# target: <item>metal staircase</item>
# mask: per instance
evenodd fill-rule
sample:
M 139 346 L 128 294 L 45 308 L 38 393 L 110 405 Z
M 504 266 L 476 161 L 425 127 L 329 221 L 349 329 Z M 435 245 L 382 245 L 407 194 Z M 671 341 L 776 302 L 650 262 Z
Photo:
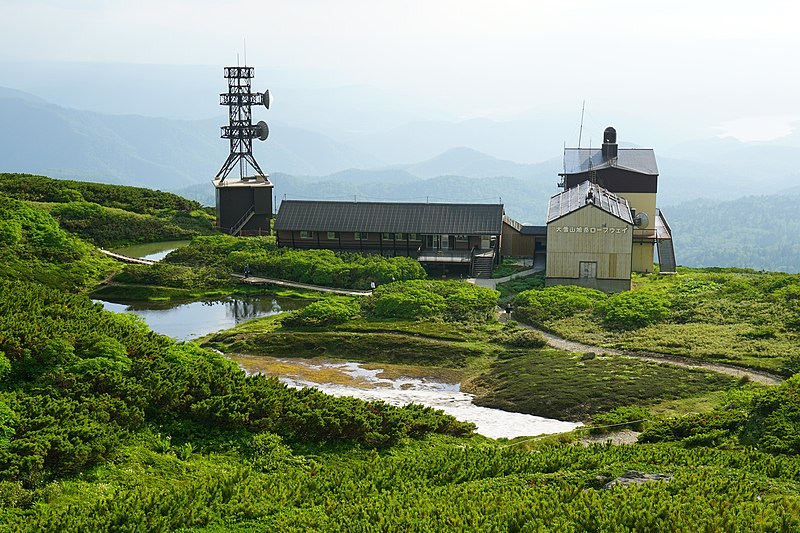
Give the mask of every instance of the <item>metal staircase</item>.
M 240 219 L 229 231 L 230 235 L 235 236 L 239 234 L 242 229 L 250 220 L 254 216 L 255 212 L 255 206 L 251 206 L 250 208 Z
M 657 237 L 656 241 L 659 263 L 659 271 L 663 274 L 672 274 L 676 273 L 676 261 L 671 231 L 671 229 L 668 224 L 660 209 L 656 209 L 656 225 Z
M 494 264 L 494 253 L 492 250 L 491 252 L 477 253 L 472 256 L 471 265 L 471 276 L 475 278 L 490 278 Z

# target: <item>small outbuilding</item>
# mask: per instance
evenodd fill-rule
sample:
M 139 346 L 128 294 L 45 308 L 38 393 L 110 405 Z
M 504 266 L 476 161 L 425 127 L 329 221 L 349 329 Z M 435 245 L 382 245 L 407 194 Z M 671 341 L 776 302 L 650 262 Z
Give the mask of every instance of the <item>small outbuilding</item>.
M 629 201 L 587 180 L 551 198 L 548 207 L 547 228 L 546 285 L 577 285 L 601 290 L 605 292 L 620 292 L 630 289 L 631 281 L 632 250 L 634 222 Z

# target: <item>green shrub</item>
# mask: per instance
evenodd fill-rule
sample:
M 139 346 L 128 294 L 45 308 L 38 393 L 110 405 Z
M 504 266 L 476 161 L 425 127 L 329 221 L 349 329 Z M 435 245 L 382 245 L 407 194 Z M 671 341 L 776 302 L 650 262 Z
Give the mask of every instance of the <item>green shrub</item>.
M 540 325 L 549 320 L 555 320 L 572 316 L 580 312 L 591 310 L 606 299 L 606 295 L 598 290 L 575 286 L 558 285 L 536 290 L 530 290 L 519 293 L 514 301 L 514 309 L 518 319 Z
M 665 320 L 669 316 L 670 308 L 670 303 L 668 299 L 663 293 L 652 291 L 630 291 L 615 294 L 609 297 L 599 308 L 606 324 L 610 327 L 620 329 L 636 329 Z
M 538 332 L 529 329 L 517 328 L 503 330 L 499 335 L 497 340 L 503 344 L 514 348 L 537 349 L 545 347 L 547 343 L 546 339 Z
M 351 298 L 337 297 L 331 297 L 312 303 L 300 310 L 293 312 L 282 320 L 285 325 L 300 326 L 309 326 L 313 327 L 338 324 L 343 323 L 349 320 L 357 317 L 360 313 L 360 307 L 357 301 Z
M 754 400 L 753 405 L 747 425 L 745 440 L 749 443 L 757 446 L 764 451 L 772 453 L 793 454 L 800 454 L 800 375 L 795 375 L 777 387 L 772 387 Z
M 375 299 L 373 310 L 373 316 L 380 318 L 403 318 L 407 319 L 424 318 L 440 315 L 445 311 L 446 306 L 444 297 L 422 288 L 410 288 L 401 292 L 394 292 L 378 295 Z
M 411 280 L 378 286 L 370 298 L 364 302 L 365 312 L 377 318 L 404 318 L 408 319 L 434 317 L 456 321 L 485 320 L 493 315 L 497 302 L 498 292 L 466 282 L 454 281 L 422 280 Z
M 650 443 L 659 442 L 688 441 L 688 445 L 697 445 L 710 440 L 717 442 L 721 439 L 723 432 L 730 437 L 735 437 L 739 435 L 748 417 L 747 411 L 743 409 L 732 409 L 715 411 L 711 413 L 701 413 L 654 421 L 645 429 L 639 437 L 639 442 Z
M 591 422 L 590 426 L 602 426 L 600 427 L 590 427 L 590 433 L 595 434 L 600 434 L 627 429 L 631 429 L 635 431 L 643 431 L 646 423 L 651 417 L 650 411 L 646 408 L 635 406 L 623 406 L 604 413 L 599 413 L 592 416 Z

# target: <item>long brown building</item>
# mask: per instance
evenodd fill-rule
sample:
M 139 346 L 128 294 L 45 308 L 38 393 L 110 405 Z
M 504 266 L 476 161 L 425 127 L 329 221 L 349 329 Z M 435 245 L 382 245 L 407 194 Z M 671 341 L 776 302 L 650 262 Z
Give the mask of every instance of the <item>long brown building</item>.
M 504 212 L 502 204 L 401 203 L 388 202 L 347 202 L 283 200 L 273 223 L 278 245 L 303 249 L 319 248 L 353 252 L 376 253 L 386 256 L 411 256 L 424 264 L 437 264 L 463 268 L 472 276 L 488 276 L 494 264 L 500 260 L 500 253 Z

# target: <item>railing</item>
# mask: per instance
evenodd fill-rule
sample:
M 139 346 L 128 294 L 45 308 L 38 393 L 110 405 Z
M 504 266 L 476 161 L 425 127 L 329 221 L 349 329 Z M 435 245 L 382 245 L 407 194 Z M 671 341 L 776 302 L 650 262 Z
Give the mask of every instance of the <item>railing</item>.
M 251 206 L 248 210 L 230 230 L 230 235 L 235 235 L 239 233 L 243 227 L 250 219 L 254 215 L 255 211 L 255 206 Z
M 667 222 L 665 217 L 663 215 L 662 211 L 658 208 L 657 207 L 656 212 L 657 219 L 660 219 L 663 225 L 671 237 L 672 233 L 671 228 Z
M 418 261 L 423 262 L 440 262 L 463 263 L 471 263 L 473 251 L 449 251 L 424 249 L 419 252 Z

